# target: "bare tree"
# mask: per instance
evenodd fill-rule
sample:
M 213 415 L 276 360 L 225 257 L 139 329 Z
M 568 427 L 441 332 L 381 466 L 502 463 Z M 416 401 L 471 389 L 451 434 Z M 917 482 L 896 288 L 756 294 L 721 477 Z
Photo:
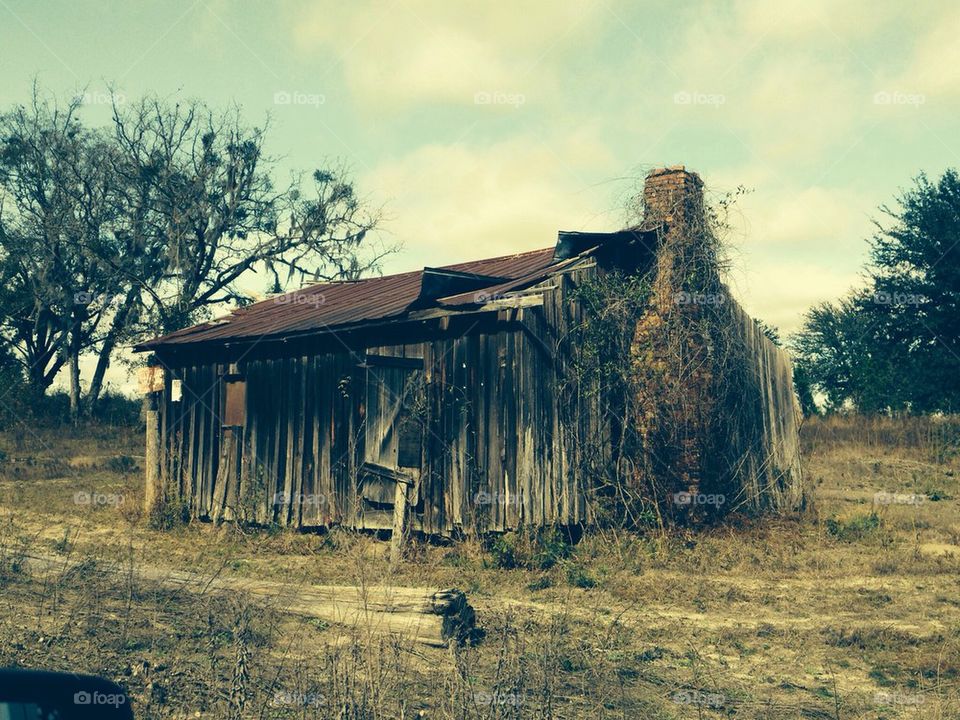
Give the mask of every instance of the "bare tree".
M 178 329 L 210 315 L 215 308 L 252 302 L 251 276 L 263 272 L 259 290 L 277 291 L 307 281 L 358 277 L 374 269 L 388 249 L 370 242 L 369 234 L 378 221 L 378 212 L 359 200 L 343 166 L 290 177 L 281 187 L 276 181 L 277 161 L 264 155 L 265 128 L 246 127 L 237 108 L 219 113 L 197 100 L 175 105 L 151 97 L 129 106 L 114 105 L 111 127 L 88 130 L 78 119 L 79 99 L 59 104 L 34 93 L 31 105 L 0 114 L 0 337 L 18 359 L 35 391 L 43 393 L 66 367 L 73 415 L 92 410 L 101 394 L 106 373 L 118 347 L 134 340 Z M 80 359 L 85 354 L 97 357 L 87 393 L 81 392 Z
M 118 171 L 123 175 L 130 205 L 123 216 L 130 222 L 128 230 L 151 265 L 138 273 L 149 314 L 143 318 L 167 333 L 205 316 L 210 308 L 225 303 L 248 304 L 252 298 L 238 281 L 259 270 L 265 271 L 275 292 L 295 281 L 354 278 L 375 268 L 385 251 L 364 242 L 379 216 L 359 200 L 343 168 L 314 171 L 305 184 L 303 176 L 295 176 L 281 189 L 274 180 L 276 161 L 264 155 L 265 128 L 245 127 L 237 109 L 218 114 L 198 101 L 170 106 L 152 98 L 134 105 L 114 108 L 114 126 L 121 159 Z
M 110 267 L 101 261 L 103 234 L 112 221 L 112 176 L 102 159 L 109 150 L 98 133 L 84 129 L 77 119 L 78 99 L 60 105 L 43 99 L 35 92 L 29 105 L 0 116 L 0 270 L 4 282 L 0 318 L 3 338 L 23 367 L 34 390 L 44 392 L 64 366 L 68 370 L 72 413 L 80 412 L 80 356 L 96 345 L 99 326 L 113 311 L 101 300 L 105 289 L 111 286 Z

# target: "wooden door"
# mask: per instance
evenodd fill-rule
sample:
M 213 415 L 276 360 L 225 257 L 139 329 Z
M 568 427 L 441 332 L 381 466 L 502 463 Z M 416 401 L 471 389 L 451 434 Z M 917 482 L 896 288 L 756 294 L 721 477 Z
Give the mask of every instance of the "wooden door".
M 423 363 L 420 359 L 368 355 L 366 365 L 366 409 L 364 433 L 364 461 L 359 478 L 362 498 L 377 506 L 389 506 L 395 503 L 397 481 L 409 483 L 408 503 L 416 505 L 423 452 L 426 402 Z

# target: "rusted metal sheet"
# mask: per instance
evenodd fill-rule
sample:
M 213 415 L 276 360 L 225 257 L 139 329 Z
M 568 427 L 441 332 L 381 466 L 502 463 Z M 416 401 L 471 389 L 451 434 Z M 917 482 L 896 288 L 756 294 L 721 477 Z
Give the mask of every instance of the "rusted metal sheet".
M 137 346 L 140 351 L 187 344 L 221 342 L 241 339 L 322 331 L 401 316 L 420 296 L 423 270 L 357 281 L 320 284 L 265 300 L 237 310 L 222 318 L 178 331 Z M 502 283 L 501 278 L 525 278 L 534 276 L 553 264 L 554 247 L 529 252 L 452 265 L 445 269 L 492 277 L 491 282 Z
M 147 394 L 162 391 L 164 386 L 164 368 L 157 366 L 150 366 L 139 368 L 137 372 L 138 389 L 141 394 Z
M 225 387 L 226 395 L 225 400 L 223 424 L 226 426 L 236 426 L 241 427 L 245 424 L 246 406 L 246 381 L 241 379 L 227 380 Z

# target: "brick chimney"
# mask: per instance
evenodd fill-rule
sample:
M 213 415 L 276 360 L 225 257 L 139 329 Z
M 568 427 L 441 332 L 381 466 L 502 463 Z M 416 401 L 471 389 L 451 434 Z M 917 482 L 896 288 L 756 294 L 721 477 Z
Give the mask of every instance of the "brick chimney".
M 658 231 L 658 248 L 656 260 L 657 270 L 654 281 L 654 303 L 665 309 L 672 304 L 676 292 L 690 289 L 683 286 L 689 279 L 689 268 L 694 258 L 698 264 L 709 255 L 708 243 L 709 233 L 706 224 L 703 188 L 703 182 L 697 173 L 687 171 L 685 166 L 680 165 L 651 170 L 646 177 L 642 196 L 643 228 Z M 705 292 L 705 288 L 697 287 L 696 291 Z
M 703 198 L 703 183 L 698 174 L 686 170 L 683 165 L 651 170 L 646 177 L 643 193 L 643 225 L 651 229 L 665 223 L 674 225 L 701 221 L 704 211 Z
M 635 398 L 636 410 L 634 421 L 644 446 L 651 449 L 652 466 L 659 488 L 667 494 L 667 512 L 676 517 L 696 515 L 704 510 L 675 503 L 676 493 L 699 493 L 706 475 L 708 423 L 712 409 L 712 379 L 709 361 L 710 341 L 703 329 L 702 315 L 708 307 L 687 301 L 693 294 L 713 293 L 715 273 L 711 260 L 711 235 L 706 225 L 703 186 L 701 177 L 682 166 L 653 169 L 647 174 L 642 195 L 643 229 L 657 231 L 658 243 L 651 280 L 651 294 L 648 310 L 638 323 L 634 332 L 632 352 L 641 365 L 646 389 Z

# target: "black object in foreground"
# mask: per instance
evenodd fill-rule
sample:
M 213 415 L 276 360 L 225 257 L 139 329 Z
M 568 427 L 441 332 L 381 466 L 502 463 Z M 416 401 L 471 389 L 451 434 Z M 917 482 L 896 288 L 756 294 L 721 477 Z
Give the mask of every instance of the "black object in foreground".
M 35 670 L 0 669 L 0 717 L 18 720 L 133 720 L 133 714 L 127 694 L 119 685 L 103 678 L 78 674 L 52 672 Z

